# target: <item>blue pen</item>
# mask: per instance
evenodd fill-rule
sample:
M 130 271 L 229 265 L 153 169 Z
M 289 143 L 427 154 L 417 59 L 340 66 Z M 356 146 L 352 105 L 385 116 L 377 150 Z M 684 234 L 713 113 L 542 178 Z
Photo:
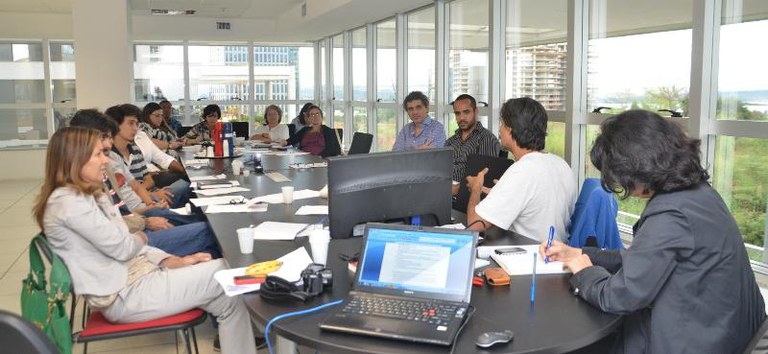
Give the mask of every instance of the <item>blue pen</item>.
M 552 244 L 554 235 L 555 234 L 555 230 L 554 226 L 550 226 L 549 233 L 545 250 L 549 250 Z M 545 256 L 545 263 L 548 263 L 549 261 L 549 256 Z
M 532 279 L 531 284 L 530 299 L 531 303 L 534 303 L 535 299 L 536 285 L 536 271 L 537 255 L 534 251 L 533 256 L 533 264 Z

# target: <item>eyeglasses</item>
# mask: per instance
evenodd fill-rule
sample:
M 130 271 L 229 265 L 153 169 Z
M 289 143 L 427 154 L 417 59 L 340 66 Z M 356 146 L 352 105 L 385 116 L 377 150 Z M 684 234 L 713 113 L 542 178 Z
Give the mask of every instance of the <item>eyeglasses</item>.
M 230 200 L 229 203 L 230 204 L 232 205 L 245 204 L 246 200 L 246 198 L 244 197 L 240 197 L 239 199 L 237 198 Z
M 308 116 L 311 117 L 318 117 L 322 115 L 319 113 L 309 113 Z

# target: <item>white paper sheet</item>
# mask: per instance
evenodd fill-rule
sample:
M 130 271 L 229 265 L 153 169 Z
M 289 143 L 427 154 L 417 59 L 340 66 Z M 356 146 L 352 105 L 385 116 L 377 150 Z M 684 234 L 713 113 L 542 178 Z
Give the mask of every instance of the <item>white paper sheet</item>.
M 295 215 L 328 215 L 328 205 L 304 205 L 296 211 Z
M 189 160 L 185 160 L 184 162 L 184 166 L 203 165 L 207 165 L 209 161 L 210 160 L 204 159 L 191 159 Z
M 282 267 L 277 271 L 271 274 L 285 279 L 292 282 L 299 281 L 301 273 L 308 265 L 312 263 L 312 259 L 304 248 L 301 247 L 279 258 L 283 263 Z M 234 285 L 234 276 L 245 275 L 246 267 L 232 269 L 220 270 L 214 274 L 214 278 L 224 290 L 227 296 L 234 296 L 250 292 L 260 290 L 260 284 Z
M 208 206 L 205 211 L 206 214 L 223 213 L 232 213 L 255 212 L 266 212 L 268 208 L 268 204 L 266 203 L 251 204 L 253 205 L 240 204 L 230 205 L 232 204 L 212 205 Z
M 526 249 L 527 253 L 512 255 L 513 254 L 501 255 L 491 253 L 490 257 L 495 261 L 510 275 L 530 275 L 533 271 L 533 254 L 539 252 L 539 245 L 515 245 L 515 247 L 520 247 Z M 536 270 L 537 274 L 556 274 L 569 273 L 563 267 L 563 263 L 554 261 L 545 264 L 543 256 L 537 256 Z
M 289 178 L 279 172 L 269 172 L 264 174 L 266 176 L 275 182 L 286 182 L 291 181 Z
M 308 227 L 308 224 L 265 221 L 257 226 L 254 230 L 254 240 L 294 240 L 298 233 Z
M 249 191 L 249 189 L 241 187 L 232 187 L 228 188 L 223 188 L 203 190 L 199 190 L 195 191 L 196 194 L 206 196 L 214 196 L 218 195 L 235 193 L 240 192 Z
M 218 174 L 220 175 L 208 176 L 193 176 L 189 177 L 190 182 L 207 181 L 217 180 L 221 180 L 226 178 L 226 174 Z
M 277 152 L 273 155 L 278 156 L 289 156 L 293 155 L 295 156 L 308 155 L 309 153 L 310 152 L 298 151 L 289 152 L 285 151 L 287 152 Z
M 317 162 L 315 163 L 298 163 L 290 164 L 289 167 L 295 169 L 303 169 L 314 168 L 327 167 L 327 162 Z
M 232 195 L 228 196 L 205 197 L 201 198 L 191 198 L 190 202 L 196 206 L 200 207 L 204 206 L 222 204 L 229 204 L 233 200 L 243 200 L 246 202 L 250 201 L 248 199 L 240 195 Z
M 278 204 L 283 203 L 283 198 L 282 193 L 275 193 L 277 194 L 272 194 L 258 197 L 251 199 L 250 203 L 254 203 L 262 201 L 273 204 Z M 319 197 L 321 192 L 307 189 L 303 189 L 305 190 L 294 191 L 293 196 L 295 200 L 313 198 Z
M 240 182 L 236 180 L 222 181 L 215 180 L 217 181 L 212 181 L 192 182 L 190 186 L 194 189 L 219 189 L 240 186 Z

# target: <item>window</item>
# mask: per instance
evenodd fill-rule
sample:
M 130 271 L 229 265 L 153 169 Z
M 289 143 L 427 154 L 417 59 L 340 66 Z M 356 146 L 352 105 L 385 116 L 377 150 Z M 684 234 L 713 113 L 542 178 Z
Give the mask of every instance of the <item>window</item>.
M 395 102 L 395 96 L 397 84 L 396 67 L 396 23 L 393 19 L 376 25 L 377 35 L 377 44 L 376 48 L 377 62 L 377 89 L 376 96 L 378 102 Z
M 165 99 L 176 101 L 184 99 L 184 69 L 183 47 L 179 45 L 158 45 L 136 44 L 134 48 L 134 69 L 135 99 L 139 102 L 147 102 Z
M 228 60 L 227 53 L 238 52 L 247 48 L 243 46 L 189 46 L 189 60 L 190 86 L 189 93 L 192 100 L 226 101 L 231 100 L 247 100 L 249 88 L 247 62 Z
M 408 92 L 415 91 L 421 91 L 433 100 L 436 98 L 435 63 L 436 63 L 435 52 L 435 8 L 433 6 L 408 14 L 407 17 L 408 70 L 407 72 Z
M 367 50 L 366 45 L 367 41 L 366 34 L 366 28 L 360 28 L 352 32 L 352 81 L 353 85 L 352 92 L 354 101 L 364 102 L 367 101 Z
M 45 85 L 42 49 L 42 44 L 33 42 L 0 42 L 0 103 L 4 106 L 0 111 L 0 147 L 6 147 L 27 146 L 37 144 L 44 144 L 48 136 L 48 119 L 46 113 Z
M 449 70 L 448 97 L 453 98 L 464 92 L 474 96 L 477 101 L 489 102 L 489 94 L 488 68 L 489 62 L 489 0 L 456 0 L 449 4 L 450 21 L 449 58 Z

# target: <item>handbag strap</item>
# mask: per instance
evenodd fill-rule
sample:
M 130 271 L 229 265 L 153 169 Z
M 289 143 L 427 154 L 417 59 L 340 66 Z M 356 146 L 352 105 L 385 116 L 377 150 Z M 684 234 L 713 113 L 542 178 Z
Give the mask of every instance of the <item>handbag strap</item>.
M 38 247 L 45 253 L 50 262 L 51 266 L 50 277 L 49 281 L 50 285 L 49 296 L 55 296 L 59 299 L 63 300 L 67 298 L 71 291 L 71 278 L 68 270 L 63 262 L 53 251 L 48 241 L 44 238 L 42 234 L 38 234 L 33 239 L 30 245 L 30 270 L 35 273 L 38 279 L 44 281 L 45 268 L 40 255 Z

